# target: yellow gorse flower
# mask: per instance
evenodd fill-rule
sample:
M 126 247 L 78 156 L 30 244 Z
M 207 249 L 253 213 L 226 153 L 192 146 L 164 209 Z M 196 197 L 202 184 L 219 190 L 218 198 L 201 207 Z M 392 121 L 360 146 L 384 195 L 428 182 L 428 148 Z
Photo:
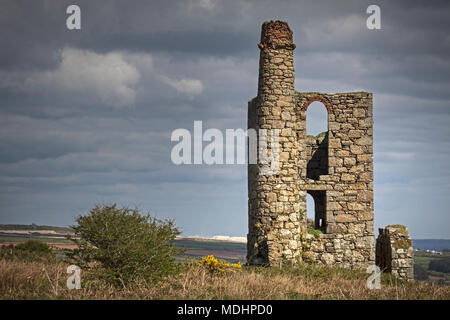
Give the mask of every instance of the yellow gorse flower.
M 204 257 L 203 258 L 195 263 L 198 267 L 203 267 L 208 270 L 211 274 L 215 274 L 222 275 L 228 273 L 241 272 L 242 268 L 240 262 L 239 262 L 235 264 L 231 264 L 224 261 L 219 260 L 212 255 L 208 255 L 210 256 Z

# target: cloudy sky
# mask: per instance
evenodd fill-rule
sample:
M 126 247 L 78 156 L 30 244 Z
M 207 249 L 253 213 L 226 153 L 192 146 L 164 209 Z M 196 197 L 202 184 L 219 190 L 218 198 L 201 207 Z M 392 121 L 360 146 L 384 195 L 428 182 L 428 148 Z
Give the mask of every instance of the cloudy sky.
M 374 92 L 375 228 L 394 223 L 406 224 L 414 238 L 450 238 L 450 25 L 450 1 L 232 1 L 226 0 L 140 1 L 34 1 L 2 0 L 0 9 L 0 223 L 31 223 L 66 226 L 72 224 L 75 216 L 85 213 L 94 205 L 116 202 L 121 205 L 136 206 L 160 218 L 174 218 L 184 235 L 216 235 L 245 236 L 247 232 L 247 183 L 246 166 L 174 165 L 169 158 L 174 143 L 170 141 L 171 132 L 178 128 L 193 129 L 193 120 L 202 120 L 204 128 L 246 128 L 247 101 L 256 95 L 257 86 L 260 28 L 264 21 L 278 19 L 287 21 L 294 32 L 296 83 L 297 91 L 341 92 L 362 90 Z M 81 30 L 67 30 L 66 25 L 66 7 L 76 3 L 81 7 Z M 381 7 L 381 30 L 366 29 L 367 8 L 370 3 Z M 312 113 L 311 123 L 319 122 Z

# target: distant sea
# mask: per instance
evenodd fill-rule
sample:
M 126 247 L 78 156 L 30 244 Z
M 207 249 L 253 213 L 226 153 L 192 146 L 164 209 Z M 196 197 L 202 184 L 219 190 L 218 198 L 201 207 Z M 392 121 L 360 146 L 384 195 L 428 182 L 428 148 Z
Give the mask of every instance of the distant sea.
M 450 249 L 450 239 L 413 239 L 413 246 L 415 249 L 426 250 L 432 250 L 441 251 L 444 249 Z

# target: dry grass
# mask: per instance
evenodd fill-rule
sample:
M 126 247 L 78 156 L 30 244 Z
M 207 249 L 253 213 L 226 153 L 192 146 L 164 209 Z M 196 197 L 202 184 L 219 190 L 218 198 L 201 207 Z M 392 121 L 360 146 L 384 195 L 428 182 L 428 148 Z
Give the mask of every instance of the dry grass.
M 154 284 L 141 283 L 124 289 L 118 289 L 97 280 L 87 280 L 90 274 L 82 273 L 82 290 L 67 290 L 66 285 L 67 276 L 66 272 L 67 264 L 59 263 L 46 263 L 0 260 L 0 298 L 5 299 L 446 299 L 450 299 L 450 287 L 436 285 L 420 282 L 404 283 L 391 279 L 384 279 L 381 290 L 367 290 L 365 280 L 368 275 L 363 273 L 340 269 L 309 266 L 299 267 L 289 267 L 281 269 L 273 268 L 266 268 L 244 267 L 242 272 L 220 276 L 212 276 L 201 268 L 192 266 L 187 268 L 176 277 L 169 277 L 165 281 Z

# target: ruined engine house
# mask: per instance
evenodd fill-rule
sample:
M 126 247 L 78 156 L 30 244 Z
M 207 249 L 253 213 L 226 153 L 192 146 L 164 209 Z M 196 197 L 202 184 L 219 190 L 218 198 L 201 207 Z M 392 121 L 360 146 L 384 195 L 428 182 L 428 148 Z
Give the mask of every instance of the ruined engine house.
M 264 265 L 276 265 L 283 261 L 313 261 L 329 265 L 338 265 L 348 268 L 366 268 L 375 263 L 375 254 L 373 184 L 373 141 L 372 94 L 367 92 L 329 93 L 307 92 L 296 92 L 294 86 L 294 50 L 293 35 L 287 23 L 280 21 L 272 21 L 263 23 L 261 31 L 258 94 L 248 104 L 248 129 L 265 129 L 269 132 L 278 128 L 279 136 L 279 168 L 275 174 L 262 174 L 266 164 L 259 161 L 248 166 L 248 198 L 249 229 L 247 247 L 247 259 L 249 264 Z M 310 104 L 315 101 L 323 102 L 328 112 L 328 131 L 315 137 L 306 135 L 306 112 Z M 307 193 L 312 196 L 315 204 L 314 226 L 307 226 L 306 203 Z M 268 151 L 272 149 L 268 139 Z

